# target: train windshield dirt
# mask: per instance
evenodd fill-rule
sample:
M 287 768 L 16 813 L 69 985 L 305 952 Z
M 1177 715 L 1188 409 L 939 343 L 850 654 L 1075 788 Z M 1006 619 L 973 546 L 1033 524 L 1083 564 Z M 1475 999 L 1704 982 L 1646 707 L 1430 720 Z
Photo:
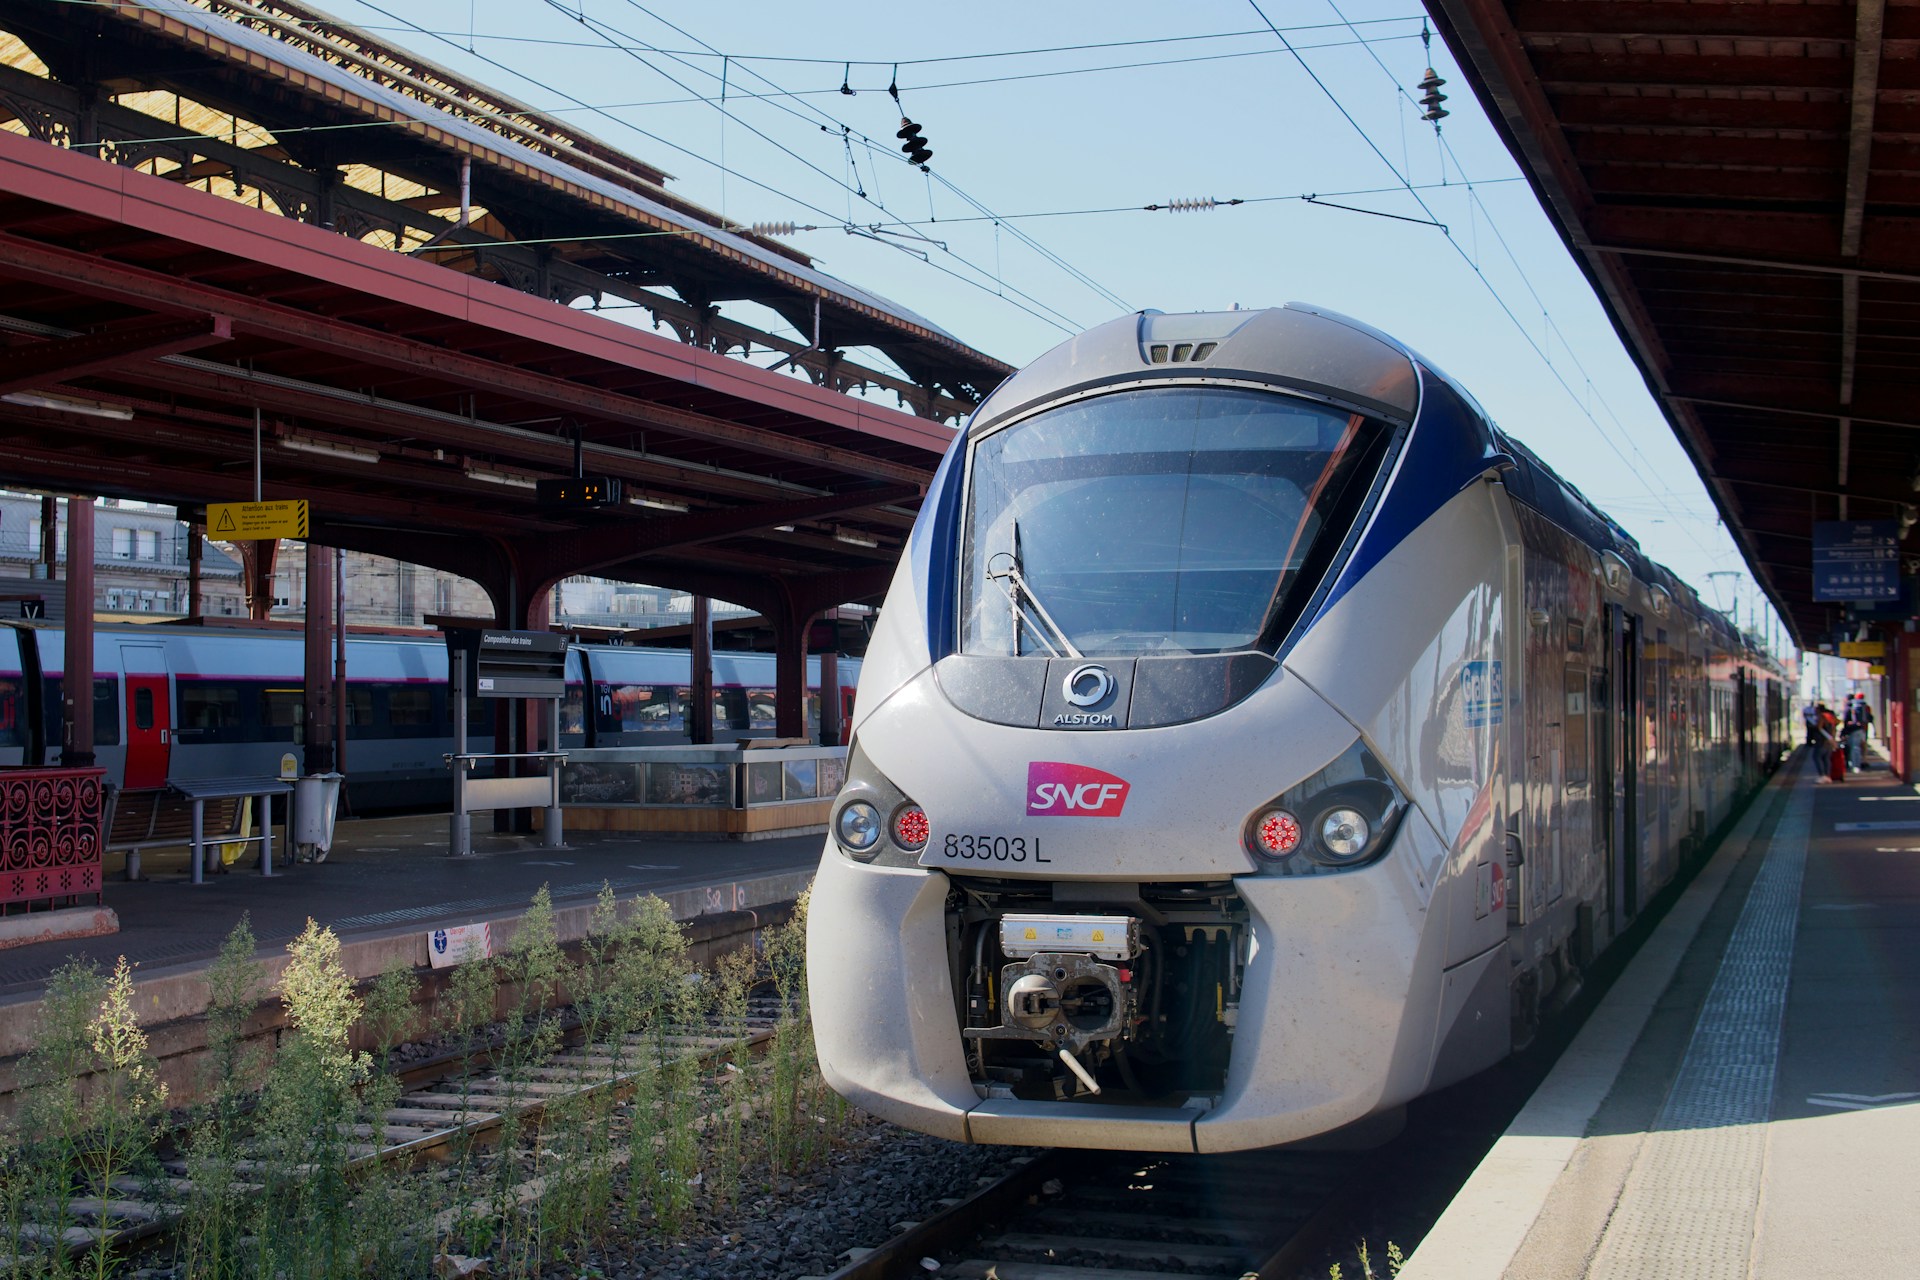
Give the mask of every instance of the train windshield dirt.
M 1177 386 L 1110 394 L 1048 411 L 981 439 L 972 458 L 963 583 L 964 653 L 1077 657 L 1218 653 L 1258 647 L 1301 594 L 1310 593 L 1331 544 L 1340 542 L 1358 504 L 1347 497 L 1386 429 L 1363 418 L 1284 394 L 1216 387 Z

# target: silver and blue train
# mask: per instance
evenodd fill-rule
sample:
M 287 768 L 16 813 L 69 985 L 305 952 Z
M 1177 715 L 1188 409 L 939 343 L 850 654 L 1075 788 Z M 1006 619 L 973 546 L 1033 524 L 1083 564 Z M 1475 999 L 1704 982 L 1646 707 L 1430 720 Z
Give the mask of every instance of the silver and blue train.
M 848 767 L 813 893 L 807 955 L 817 1045 L 828 1081 L 865 1111 L 959 1141 L 1220 1153 L 1384 1126 L 1406 1101 L 1486 1068 L 1524 1042 L 1789 748 L 1783 669 L 1481 411 L 1461 387 L 1397 341 L 1343 316 L 1296 304 L 1272 310 L 1125 316 L 1054 348 L 983 402 L 937 472 L 865 658 Z
M 141 790 L 193 779 L 278 774 L 283 753 L 298 750 L 303 706 L 303 636 L 300 630 L 133 624 L 97 626 L 94 644 L 94 737 L 97 759 L 114 785 Z M 346 719 L 348 792 L 356 811 L 446 805 L 452 797 L 445 755 L 453 750 L 445 641 L 437 634 L 354 634 L 347 641 Z M 690 656 L 687 650 L 577 644 L 566 655 L 567 695 L 561 707 L 561 747 L 668 745 L 689 741 Z M 55 625 L 0 624 L 0 766 L 58 757 L 65 632 Z M 716 651 L 713 659 L 714 737 L 721 742 L 772 735 L 775 727 L 773 654 Z M 494 703 L 473 704 L 468 751 L 493 750 Z M 808 658 L 808 734 L 817 739 L 820 720 L 819 658 Z M 838 663 L 843 726 L 848 722 L 859 662 Z

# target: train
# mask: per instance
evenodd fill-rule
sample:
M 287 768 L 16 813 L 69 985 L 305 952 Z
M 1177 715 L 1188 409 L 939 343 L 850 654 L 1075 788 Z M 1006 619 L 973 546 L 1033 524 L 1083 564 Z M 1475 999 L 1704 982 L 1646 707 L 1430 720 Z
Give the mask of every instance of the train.
M 1396 339 L 1335 312 L 1298 303 L 1257 311 L 1127 315 L 1072 338 L 1012 376 L 980 405 L 937 469 L 866 653 L 847 767 L 812 891 L 807 956 L 812 1018 L 824 1077 L 863 1111 L 963 1142 L 1212 1153 L 1387 1134 L 1410 1100 L 1486 1069 L 1525 1043 L 1790 749 L 1788 671 L 1483 412 L 1463 387 Z
M 93 708 L 96 761 L 119 788 L 146 789 L 192 779 L 278 774 L 282 755 L 299 747 L 302 730 L 304 639 L 302 631 L 166 624 L 101 624 L 95 628 Z M 446 806 L 451 801 L 451 777 L 443 757 L 454 749 L 445 642 L 437 632 L 415 635 L 348 633 L 346 697 L 347 792 L 355 812 Z M 567 694 L 561 705 L 562 748 L 688 743 L 691 659 L 688 650 L 573 643 L 566 654 Z M 65 652 L 62 627 L 29 623 L 0 624 L 0 766 L 58 756 Z M 717 651 L 713 657 L 714 738 L 719 741 L 772 736 L 775 727 L 773 654 Z M 494 704 L 477 700 L 470 707 L 468 751 L 494 750 Z M 818 740 L 820 721 L 820 659 L 814 654 L 807 662 L 809 737 Z M 848 724 L 860 661 L 846 658 L 837 664 L 842 725 Z

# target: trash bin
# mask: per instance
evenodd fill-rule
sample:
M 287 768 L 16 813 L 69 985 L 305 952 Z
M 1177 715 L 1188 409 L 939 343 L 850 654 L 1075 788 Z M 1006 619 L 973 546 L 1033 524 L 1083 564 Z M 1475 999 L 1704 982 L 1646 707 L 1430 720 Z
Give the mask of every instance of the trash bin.
M 332 772 L 304 776 L 295 781 L 294 830 L 292 836 L 297 861 L 324 861 L 332 840 L 342 773 Z

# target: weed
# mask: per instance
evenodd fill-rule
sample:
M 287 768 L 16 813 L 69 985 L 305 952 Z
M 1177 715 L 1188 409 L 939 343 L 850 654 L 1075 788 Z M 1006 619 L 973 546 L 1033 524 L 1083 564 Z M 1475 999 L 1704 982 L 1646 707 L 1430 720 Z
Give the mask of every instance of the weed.
M 262 1053 L 245 1045 L 246 1026 L 264 994 L 265 972 L 253 958 L 257 943 L 244 914 L 223 944 L 218 957 L 208 972 L 207 1051 L 202 1070 L 201 1103 L 195 1110 L 185 1148 L 188 1179 L 192 1188 L 179 1234 L 179 1260 L 184 1274 L 216 1280 L 238 1280 L 247 1274 L 242 1255 L 246 1198 L 237 1185 L 251 1087 L 262 1065 Z
M 368 1056 L 350 1049 L 350 1035 L 360 1011 L 351 980 L 340 963 L 338 938 L 310 920 L 303 934 L 288 946 L 290 959 L 280 984 L 291 1032 L 284 1036 L 271 1066 L 262 1101 L 258 1167 L 264 1176 L 264 1193 L 256 1200 L 259 1274 L 283 1273 L 289 1280 L 324 1280 L 358 1273 L 353 1201 L 347 1175 L 359 1089 L 371 1073 Z
M 23 1097 L 10 1156 L 4 1202 L 8 1239 L 17 1242 L 16 1269 L 24 1274 L 62 1277 L 72 1274 L 60 1241 L 76 1223 L 74 1177 L 87 1120 L 80 1083 L 94 1063 L 89 1027 L 105 996 L 105 983 L 92 964 L 71 961 L 51 974 L 32 1047 L 22 1059 L 18 1077 Z
M 138 1175 L 151 1176 L 154 1145 L 159 1135 L 166 1095 L 146 1038 L 134 1012 L 131 966 L 123 955 L 106 984 L 96 1011 L 86 1029 L 95 1062 L 88 1108 L 90 1123 L 83 1136 L 82 1168 L 85 1187 L 96 1207 L 97 1236 L 88 1260 L 95 1280 L 105 1280 L 114 1261 L 108 1234 L 116 1225 L 110 1205 L 118 1198 L 116 1182 Z

